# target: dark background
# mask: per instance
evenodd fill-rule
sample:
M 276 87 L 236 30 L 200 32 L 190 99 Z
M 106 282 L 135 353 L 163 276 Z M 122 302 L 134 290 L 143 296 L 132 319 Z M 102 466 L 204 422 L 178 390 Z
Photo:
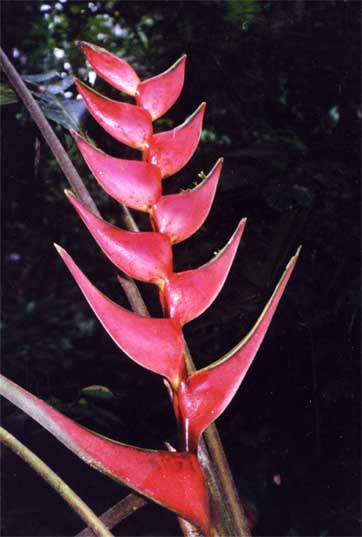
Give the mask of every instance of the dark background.
M 237 396 L 217 423 L 242 498 L 257 511 L 256 535 L 360 535 L 360 1 L 273 1 L 73 2 L 2 1 L 2 46 L 22 74 L 61 73 L 49 82 L 38 78 L 29 86 L 37 95 L 60 138 L 107 219 L 122 226 L 119 208 L 95 184 L 65 128 L 77 120 L 102 149 L 116 156 L 138 159 L 140 155 L 111 140 L 82 110 L 67 76 L 74 73 L 86 81 L 89 69 L 73 40 L 81 39 L 96 43 L 130 61 L 143 79 L 166 70 L 184 51 L 188 54 L 185 88 L 176 105 L 156 125 L 162 131 L 182 122 L 204 99 L 208 102 L 201 145 L 190 163 L 164 185 L 167 193 L 191 186 L 201 169 L 207 173 L 220 155 L 226 157 L 221 182 L 211 214 L 198 234 L 174 248 L 176 271 L 202 265 L 225 243 L 241 217 L 248 216 L 247 230 L 226 285 L 212 307 L 184 330 L 197 366 L 201 367 L 220 357 L 246 334 L 261 311 L 290 256 L 302 242 L 301 257 L 265 341 Z M 67 248 L 94 283 L 125 307 L 129 307 L 110 264 L 104 259 L 63 195 L 66 180 L 26 111 L 7 88 L 2 87 L 2 109 L 3 350 L 2 369 L 7 376 L 83 424 L 123 442 L 149 448 L 163 448 L 164 440 L 175 442 L 175 426 L 170 406 L 160 379 L 127 360 L 103 332 L 52 246 L 53 240 Z M 3 536 L 74 535 L 83 524 L 47 485 L 11 453 L 3 449 L 2 528 Z M 4 425 L 50 464 L 99 513 L 126 495 L 127 491 L 84 465 L 20 411 L 3 401 Z M 114 530 L 116 535 L 176 535 L 180 532 L 172 514 L 150 504 Z M 106 400 L 80 391 L 88 385 L 106 385 L 115 395 Z M 160 315 L 155 290 L 148 285 L 140 286 L 153 315 Z M 118 94 L 97 77 L 95 88 L 115 98 Z M 142 229 L 147 222 L 134 213 Z M 279 473 L 281 485 L 272 479 Z

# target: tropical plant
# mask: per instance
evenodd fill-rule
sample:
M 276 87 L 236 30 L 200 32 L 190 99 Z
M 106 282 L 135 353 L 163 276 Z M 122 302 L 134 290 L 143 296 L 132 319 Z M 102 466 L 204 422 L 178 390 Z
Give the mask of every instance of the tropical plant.
M 142 153 L 142 160 L 126 160 L 109 156 L 93 145 L 82 132 L 70 131 L 83 157 L 101 187 L 120 204 L 148 214 L 152 231 L 123 230 L 103 220 L 92 204 L 78 193 L 78 197 L 66 190 L 67 197 L 100 247 L 113 264 L 130 277 L 157 285 L 164 318 L 154 318 L 127 310 L 112 301 L 94 286 L 62 247 L 56 245 L 57 250 L 100 322 L 119 348 L 132 360 L 147 369 L 162 376 L 172 403 L 178 429 L 178 445 L 166 451 L 153 451 L 122 444 L 89 431 L 4 377 L 1 381 L 1 393 L 43 426 L 84 461 L 112 478 L 125 484 L 140 494 L 162 505 L 195 526 L 197 531 L 181 520 L 182 531 L 186 534 L 222 535 L 239 534 L 225 520 L 221 498 L 214 481 L 213 473 L 201 440 L 202 435 L 228 406 L 249 368 L 261 344 L 296 263 L 299 251 L 291 260 L 259 318 L 246 337 L 226 354 L 205 368 L 195 371 L 183 334 L 183 326 L 203 313 L 217 297 L 227 277 L 247 221 L 242 219 L 227 244 L 206 265 L 182 272 L 173 272 L 173 245 L 187 239 L 201 227 L 210 210 L 223 164 L 221 157 L 196 187 L 176 194 L 162 195 L 162 182 L 185 166 L 195 151 L 200 138 L 205 107 L 205 102 L 181 125 L 168 131 L 154 133 L 153 122 L 165 114 L 178 98 L 183 86 L 186 56 L 182 56 L 175 64 L 162 74 L 142 81 L 128 63 L 97 46 L 80 42 L 86 58 L 98 75 L 118 90 L 134 98 L 136 104 L 110 99 L 98 93 L 79 80 L 74 80 L 77 88 L 94 119 L 115 139 Z

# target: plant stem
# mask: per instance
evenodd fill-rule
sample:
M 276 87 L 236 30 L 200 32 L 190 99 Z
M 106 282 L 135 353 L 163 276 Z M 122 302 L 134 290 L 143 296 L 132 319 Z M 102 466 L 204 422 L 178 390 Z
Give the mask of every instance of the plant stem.
M 3 68 L 9 80 L 29 111 L 55 156 L 68 180 L 81 200 L 89 206 L 96 215 L 100 214 L 95 204 L 78 173 L 52 129 L 49 123 L 28 89 L 2 49 L 0 47 L 0 60 Z M 219 484 L 220 494 L 226 509 L 230 514 L 234 531 L 234 537 L 248 537 L 250 534 L 230 469 L 215 425 L 211 425 L 204 434 L 210 456 L 217 470 L 217 480 Z M 146 306 L 134 281 L 130 278 L 121 278 L 121 284 L 127 295 L 134 310 L 141 315 L 145 315 Z M 127 207 L 123 206 L 124 219 L 126 227 L 133 231 L 139 231 L 138 227 Z M 187 348 L 185 355 L 187 366 L 190 372 L 196 369 L 190 353 Z
M 146 499 L 133 493 L 131 493 L 112 507 L 102 514 L 99 518 L 107 528 L 112 529 L 123 520 L 140 508 L 147 504 L 149 502 Z M 94 537 L 94 531 L 88 526 L 74 537 Z
M 48 466 L 36 455 L 6 430 L 0 426 L 0 441 L 12 450 L 20 457 L 42 477 L 69 505 L 83 520 L 92 530 L 97 537 L 112 537 L 112 534 L 103 523 L 80 497 Z

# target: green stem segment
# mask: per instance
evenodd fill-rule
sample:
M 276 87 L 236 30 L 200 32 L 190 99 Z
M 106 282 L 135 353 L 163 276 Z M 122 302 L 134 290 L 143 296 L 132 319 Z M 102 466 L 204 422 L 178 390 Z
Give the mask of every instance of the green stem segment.
M 0 61 L 3 69 L 11 83 L 31 115 L 40 130 L 72 187 L 83 202 L 90 207 L 95 214 L 100 214 L 94 202 L 77 171 L 41 110 L 21 78 L 1 48 L 0 49 Z M 217 483 L 219 491 L 214 500 L 223 503 L 228 515 L 229 522 L 228 526 L 232 526 L 233 535 L 240 537 L 250 537 L 250 532 L 242 508 L 228 463 L 215 425 L 211 425 L 204 434 L 209 454 L 214 464 L 209 466 L 216 468 L 216 476 L 213 476 Z M 145 315 L 145 304 L 134 281 L 130 278 L 121 282 L 126 294 L 132 298 L 131 304 L 134 310 L 141 315 Z M 124 206 L 125 225 L 129 230 L 138 231 L 138 227 L 129 210 Z M 190 353 L 186 350 L 185 357 L 189 372 L 195 371 L 195 366 Z M 210 487 L 212 496 L 216 495 L 212 492 L 214 487 Z
M 36 455 L 6 430 L 0 426 L 0 441 L 13 451 L 20 457 L 44 479 L 69 505 L 84 521 L 97 537 L 112 537 L 112 534 L 96 515 L 70 487 Z

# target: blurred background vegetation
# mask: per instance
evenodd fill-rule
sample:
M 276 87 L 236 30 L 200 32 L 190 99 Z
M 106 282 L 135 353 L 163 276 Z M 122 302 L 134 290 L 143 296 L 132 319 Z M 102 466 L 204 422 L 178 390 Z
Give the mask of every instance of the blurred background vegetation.
M 203 316 L 186 327 L 186 336 L 198 368 L 219 357 L 247 333 L 260 312 L 291 254 L 303 243 L 301 258 L 264 344 L 239 393 L 218 424 L 241 496 L 255 507 L 258 519 L 254 535 L 360 535 L 360 2 L 348 1 L 263 1 L 256 0 L 154 1 L 50 2 L 2 0 L 2 47 L 27 81 L 107 220 L 122 226 L 119 209 L 95 184 L 66 129 L 70 127 L 82 128 L 108 153 L 128 159 L 140 156 L 111 139 L 90 119 L 71 82 L 74 74 L 115 99 L 120 96 L 93 73 L 74 41 L 78 39 L 97 43 L 132 63 L 142 79 L 161 73 L 186 51 L 188 55 L 185 87 L 176 105 L 155 127 L 164 131 L 182 122 L 204 99 L 208 103 L 201 145 L 189 165 L 164 185 L 167 193 L 190 187 L 201 170 L 207 173 L 220 155 L 226 158 L 217 198 L 207 222 L 195 236 L 175 248 L 176 271 L 199 266 L 223 245 L 242 216 L 248 216 L 248 224 L 237 259 L 221 295 Z M 149 448 L 162 448 L 164 440 L 175 442 L 174 418 L 160 380 L 124 358 L 101 328 L 51 245 L 54 240 L 67 248 L 94 283 L 123 305 L 129 307 L 111 267 L 64 198 L 65 178 L 33 122 L 3 76 L 1 85 L 2 139 L 3 321 L 3 373 L 87 426 L 125 442 Z M 2 535 L 72 535 L 81 529 L 80 522 L 58 497 L 13 455 L 4 450 Z M 57 470 L 100 513 L 128 492 L 83 465 L 18 410 L 3 403 L 4 424 Z M 150 505 L 116 528 L 115 535 L 176 535 L 179 531 L 173 516 Z M 154 288 L 141 286 L 153 315 L 160 315 Z M 108 391 L 84 388 L 96 385 L 108 387 Z M 145 220 L 134 214 L 140 226 L 146 230 Z

